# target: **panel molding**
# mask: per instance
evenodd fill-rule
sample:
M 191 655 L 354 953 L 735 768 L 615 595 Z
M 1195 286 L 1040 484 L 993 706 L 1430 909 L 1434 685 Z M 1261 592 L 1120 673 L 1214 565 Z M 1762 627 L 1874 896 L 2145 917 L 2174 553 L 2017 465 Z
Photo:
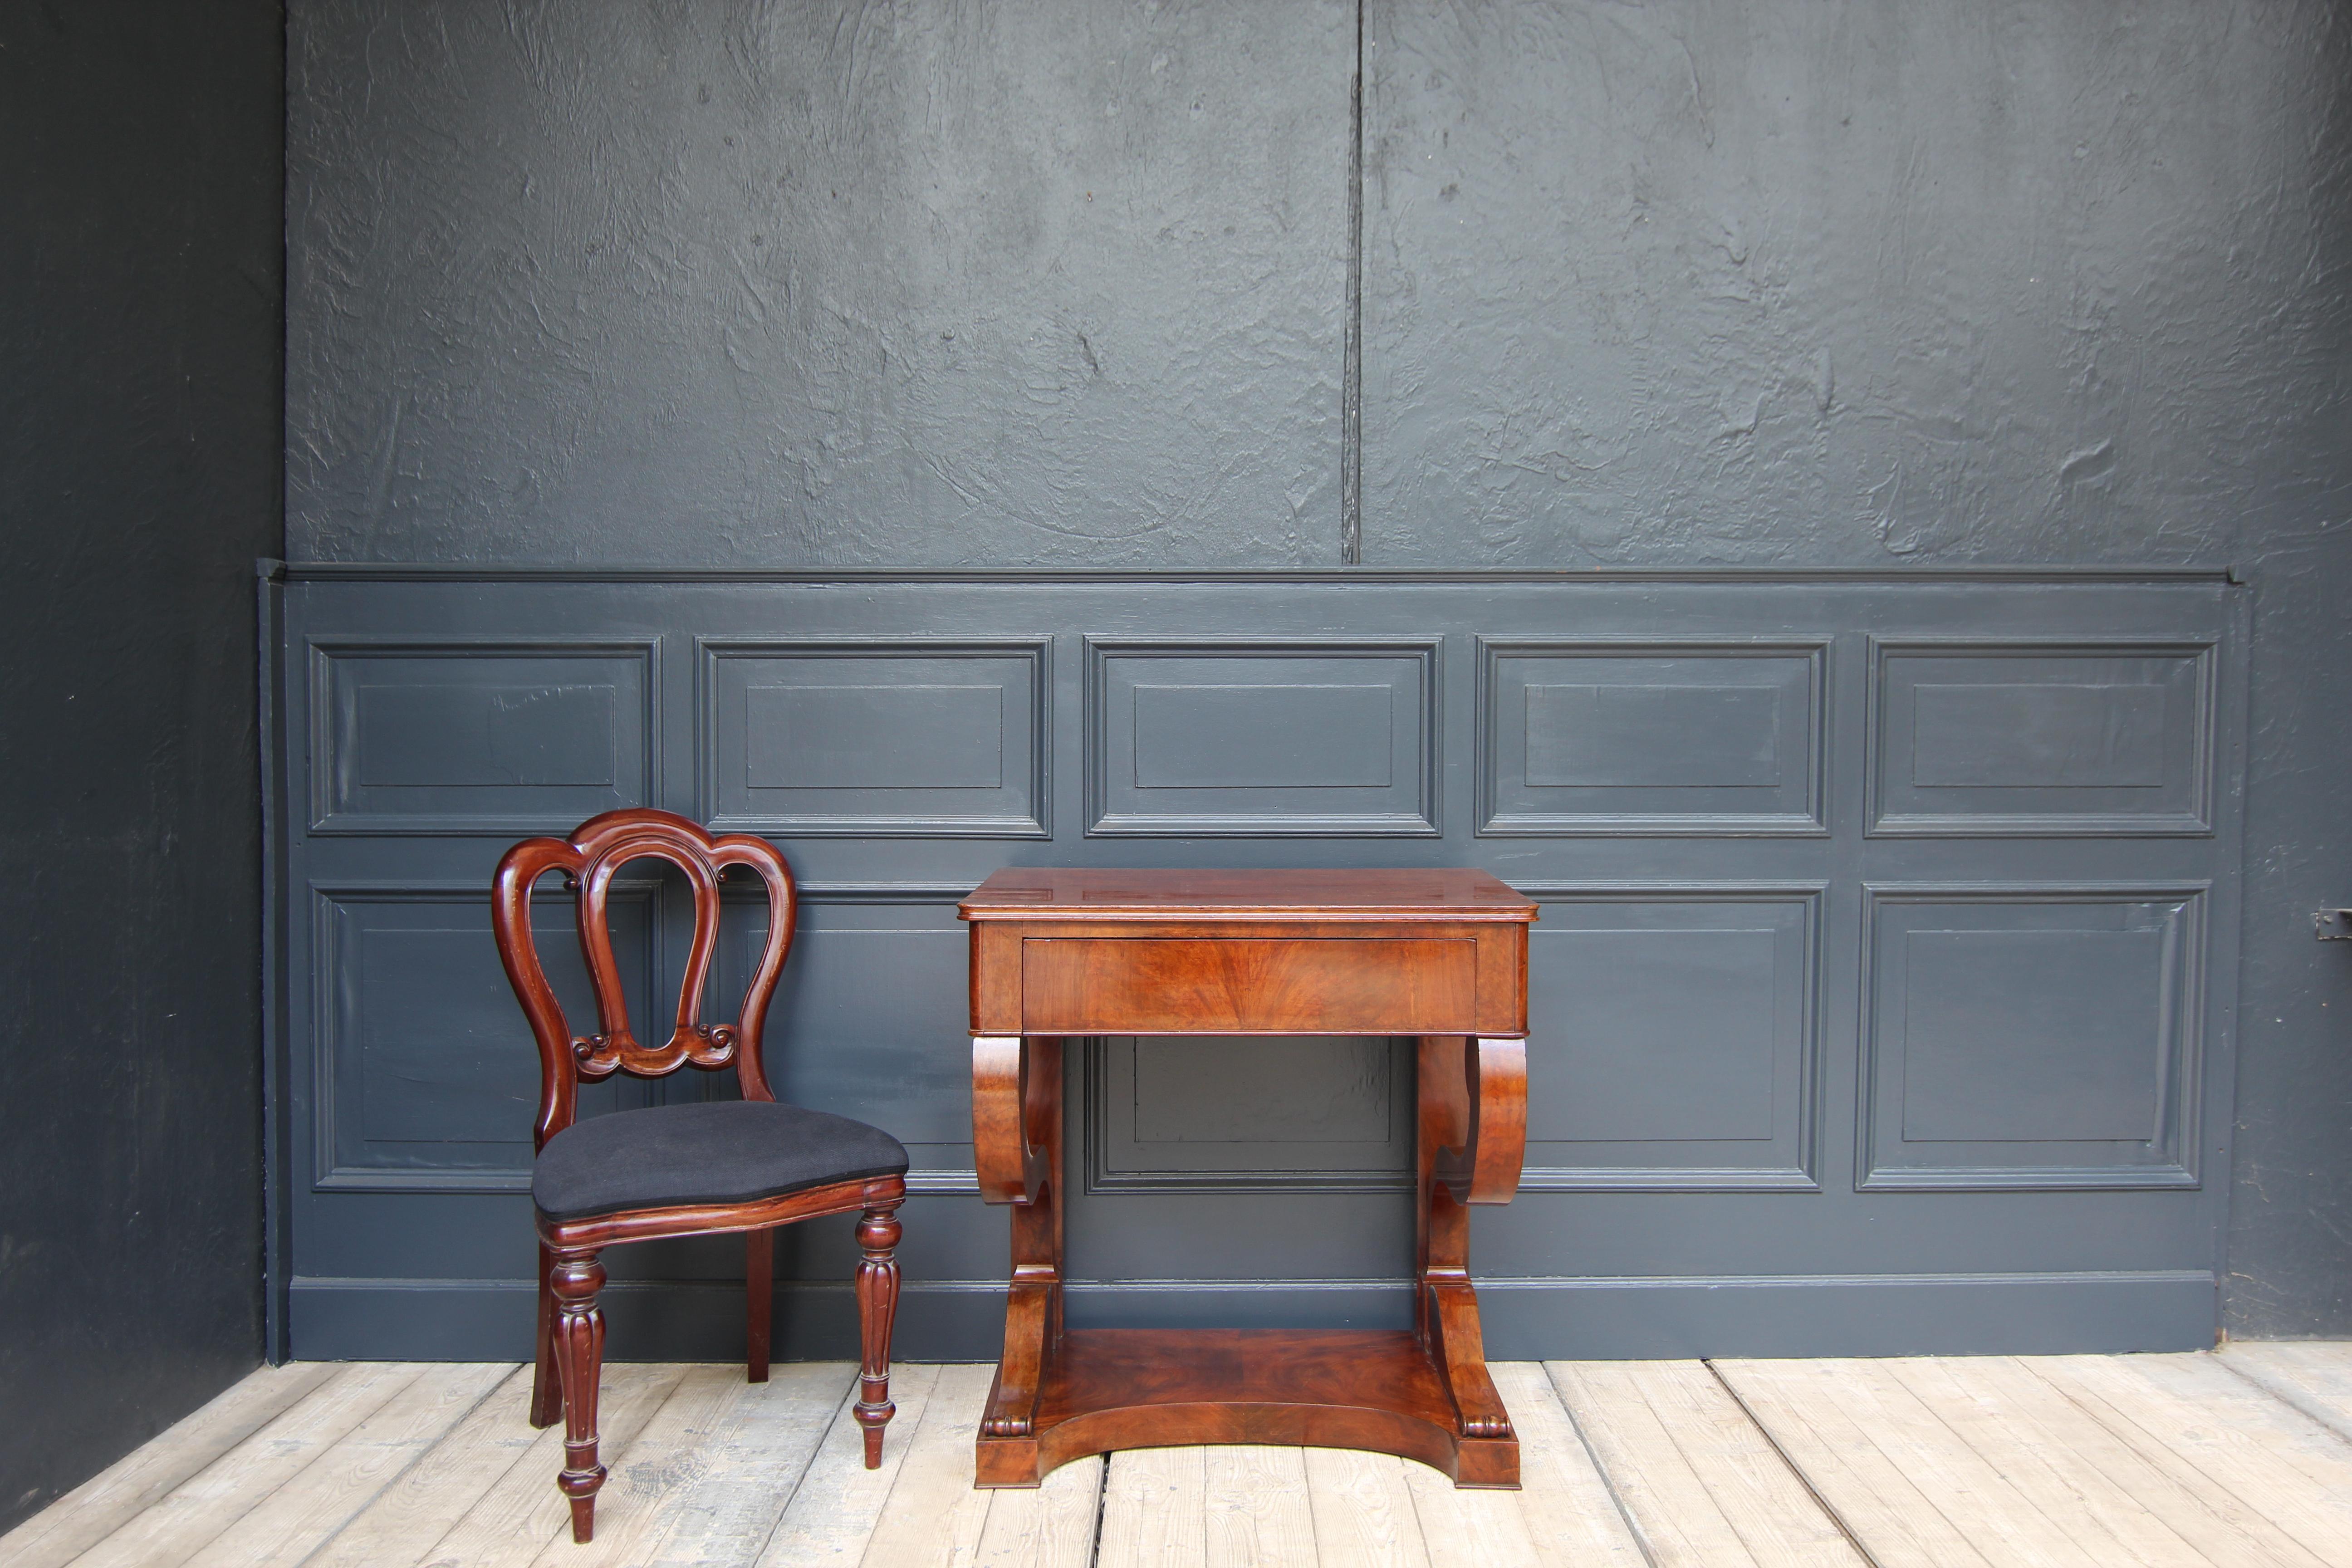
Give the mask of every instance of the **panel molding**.
M 1087 635 L 1084 639 L 1085 835 L 1089 837 L 1442 837 L 1440 788 L 1442 774 L 1442 636 L 1364 638 L 1196 637 L 1184 638 Z M 1420 731 L 1412 760 L 1419 809 L 1410 812 L 1356 813 L 1118 812 L 1111 809 L 1108 664 L 1112 660 L 1250 658 L 1335 660 L 1351 658 L 1409 658 L 1416 661 L 1419 689 L 1413 708 Z
M 1524 1167 L 1519 1190 L 1526 1192 L 1819 1192 L 1822 1057 L 1822 912 L 1830 885 L 1821 880 L 1732 880 L 1588 881 L 1507 878 L 1512 888 L 1538 903 L 1644 902 L 1798 904 L 1803 909 L 1801 1050 L 1798 1088 L 1797 1164 L 1788 1167 L 1681 1167 L 1568 1166 L 1530 1163 Z
M 777 837 L 942 838 L 1051 839 L 1053 633 L 1007 637 L 961 637 L 822 636 L 790 637 L 698 636 L 694 638 L 696 676 L 695 797 L 701 820 L 714 831 L 751 832 Z M 1027 662 L 1029 742 L 1025 758 L 1007 758 L 1009 766 L 1024 766 L 1031 809 L 1024 814 L 909 813 L 906 815 L 730 812 L 719 810 L 719 668 L 727 660 L 764 658 L 814 659 L 1016 659 Z
M 336 771 L 335 660 L 340 658 L 389 657 L 425 659 L 467 658 L 622 658 L 638 660 L 643 669 L 642 739 L 638 777 L 625 782 L 636 787 L 636 805 L 655 805 L 662 799 L 661 637 L 572 637 L 523 635 L 373 634 L 308 637 L 303 642 L 307 699 L 308 834 L 320 837 L 473 837 L 567 833 L 583 818 L 581 812 L 355 813 L 337 810 L 331 792 Z
M 1475 641 L 1475 837 L 1826 837 L 1832 640 L 1827 637 L 1764 639 L 1514 636 L 1478 636 Z M 1500 805 L 1499 719 L 1496 691 L 1500 661 L 1509 658 L 1547 656 L 1606 658 L 1804 658 L 1808 664 L 1804 769 L 1806 810 L 1801 813 L 1585 814 L 1504 812 Z
M 2211 883 L 2204 879 L 2158 882 L 2105 881 L 2096 883 L 1866 881 L 1863 884 L 1861 1025 L 1854 1189 L 1864 1192 L 2080 1191 L 2195 1190 L 2200 1188 L 2209 952 L 2206 930 Z M 1927 1165 L 1882 1167 L 1875 1157 L 1882 1128 L 1879 1101 L 1889 1071 L 1880 1031 L 1883 971 L 1878 960 L 1883 910 L 1891 906 L 1914 904 L 2104 906 L 2168 902 L 2179 906 L 2178 965 L 2166 978 L 2171 1032 L 2158 1088 L 2158 1144 L 2168 1159 L 2143 1163 Z
M 2218 761 L 2218 641 L 2084 637 L 1918 637 L 1869 634 L 1864 748 L 1866 837 L 2212 837 L 2216 832 L 2214 805 Z M 2191 719 L 2190 803 L 2180 814 L 1890 812 L 1887 808 L 1887 772 L 1895 752 L 1887 733 L 1889 663 L 1905 656 L 1999 659 L 2014 658 L 2187 658 L 2195 661 L 2195 710 Z

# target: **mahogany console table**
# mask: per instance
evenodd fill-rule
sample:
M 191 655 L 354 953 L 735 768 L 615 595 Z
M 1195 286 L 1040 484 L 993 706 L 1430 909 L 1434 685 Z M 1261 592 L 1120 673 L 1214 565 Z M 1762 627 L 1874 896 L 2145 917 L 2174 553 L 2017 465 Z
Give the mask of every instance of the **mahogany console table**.
M 1003 1351 L 977 1437 L 977 1484 L 1027 1487 L 1071 1458 L 1128 1447 L 1234 1443 L 1338 1447 L 1395 1454 L 1433 1466 L 1465 1487 L 1517 1487 L 1518 1443 L 1485 1363 L 1477 1305 L 1466 1268 L 1467 1204 L 1507 1204 L 1517 1190 L 1526 1140 L 1527 938 L 1536 906 L 1493 877 L 1472 870 L 1103 870 L 1015 868 L 994 873 L 961 907 L 970 927 L 975 1159 L 984 1199 L 1013 1205 L 1012 1276 Z M 1418 1037 L 1417 1284 L 1412 1331 L 1063 1329 L 1062 1040 L 1108 1035 L 1338 1035 Z

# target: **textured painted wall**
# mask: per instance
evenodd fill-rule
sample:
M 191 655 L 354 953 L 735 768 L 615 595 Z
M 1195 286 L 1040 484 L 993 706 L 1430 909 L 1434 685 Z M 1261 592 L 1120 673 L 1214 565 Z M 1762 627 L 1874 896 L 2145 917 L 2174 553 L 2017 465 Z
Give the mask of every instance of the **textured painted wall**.
M 0 11 L 0 523 L 8 562 L 0 630 L 0 1531 L 144 1440 L 257 1364 L 260 1354 L 259 802 L 255 751 L 253 558 L 278 550 L 282 17 L 274 3 L 26 5 Z
M 2312 941 L 2311 911 L 2352 899 L 2344 788 L 2352 763 L 2352 14 L 2321 4 L 2018 6 L 1673 5 L 1374 6 L 1366 42 L 1365 561 L 1381 565 L 1567 567 L 1745 564 L 1889 568 L 1953 563 L 2229 563 L 2254 586 L 2257 623 L 2241 1079 L 2227 1317 L 2245 1334 L 2352 1333 L 2352 950 Z
M 2323 450 L 2347 337 L 2340 266 L 2352 228 L 2344 196 L 2346 38 L 2323 6 L 1753 6 L 1684 1 L 1664 5 L 1381 7 L 1368 45 L 1367 557 L 1385 564 L 1781 563 L 1888 566 L 1937 560 L 2150 562 L 2233 558 L 2269 486 Z
M 1307 564 L 1336 562 L 1339 348 L 1346 288 L 1346 161 L 1355 17 L 1339 5 L 867 5 L 321 4 L 299 5 L 291 63 L 289 546 L 297 558 L 757 564 Z
M 2259 616 L 2231 1324 L 2242 1332 L 2352 1332 L 2352 955 L 2310 941 L 2310 910 L 2352 899 L 2340 783 L 2352 769 L 2352 18 L 2323 0 L 2076 5 L 1368 3 L 1364 15 L 1364 562 L 1373 567 L 1915 566 L 1948 563 L 2230 563 L 2252 583 Z M 1276 566 L 1336 561 L 1354 13 L 1330 5 L 495 5 L 477 0 L 391 8 L 297 0 L 289 74 L 289 552 L 299 559 L 772 565 Z

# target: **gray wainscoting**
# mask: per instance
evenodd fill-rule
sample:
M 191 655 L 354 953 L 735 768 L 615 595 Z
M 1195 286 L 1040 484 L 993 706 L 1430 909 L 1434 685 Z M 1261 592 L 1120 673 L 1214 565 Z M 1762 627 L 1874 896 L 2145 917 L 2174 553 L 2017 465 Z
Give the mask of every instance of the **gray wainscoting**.
M 528 1353 L 533 1250 L 525 1188 L 537 1059 L 488 935 L 488 877 L 507 843 L 623 804 L 653 803 L 781 843 L 807 896 L 768 1057 L 788 1097 L 890 1127 L 915 1153 L 902 1354 L 987 1357 L 997 1340 L 1005 1219 L 979 1202 L 971 1172 L 961 893 L 1005 864 L 1480 865 L 1534 896 L 1530 1142 L 1523 1195 L 1474 1231 L 1493 1353 L 1509 1357 L 2179 1348 L 2210 1343 L 2229 1144 L 2244 677 L 2242 594 L 2213 573 L 1184 576 L 767 575 L 307 566 L 266 573 L 262 619 L 272 807 L 271 1306 L 278 1354 L 457 1358 Z M 1074 1321 L 1400 1323 L 1408 1314 L 1410 1053 L 1387 1039 L 1267 1041 L 1094 1040 L 1067 1054 Z M 740 1343 L 740 1247 L 714 1240 L 614 1252 L 613 1342 L 622 1356 L 730 1356 Z M 783 1354 L 840 1354 L 851 1342 L 845 1224 L 788 1230 L 779 1249 Z M 615 905 L 637 1006 L 663 1009 L 684 955 L 679 890 L 647 873 Z M 595 1110 L 732 1092 L 691 1071 L 593 1090 Z M 757 900 L 731 900 L 717 987 L 739 986 L 766 918 Z M 549 887 L 546 950 L 567 957 L 565 905 Z

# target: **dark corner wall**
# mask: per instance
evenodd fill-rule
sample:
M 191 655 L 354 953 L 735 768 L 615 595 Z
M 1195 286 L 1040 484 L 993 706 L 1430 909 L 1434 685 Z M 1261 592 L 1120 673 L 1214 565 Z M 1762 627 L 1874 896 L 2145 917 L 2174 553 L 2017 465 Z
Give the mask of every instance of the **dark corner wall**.
M 205 1401 L 260 1361 L 259 892 L 253 560 L 281 551 L 283 8 L 266 0 L 170 5 L 30 0 L 0 7 L 0 522 L 7 565 L 0 595 L 0 1531 Z

